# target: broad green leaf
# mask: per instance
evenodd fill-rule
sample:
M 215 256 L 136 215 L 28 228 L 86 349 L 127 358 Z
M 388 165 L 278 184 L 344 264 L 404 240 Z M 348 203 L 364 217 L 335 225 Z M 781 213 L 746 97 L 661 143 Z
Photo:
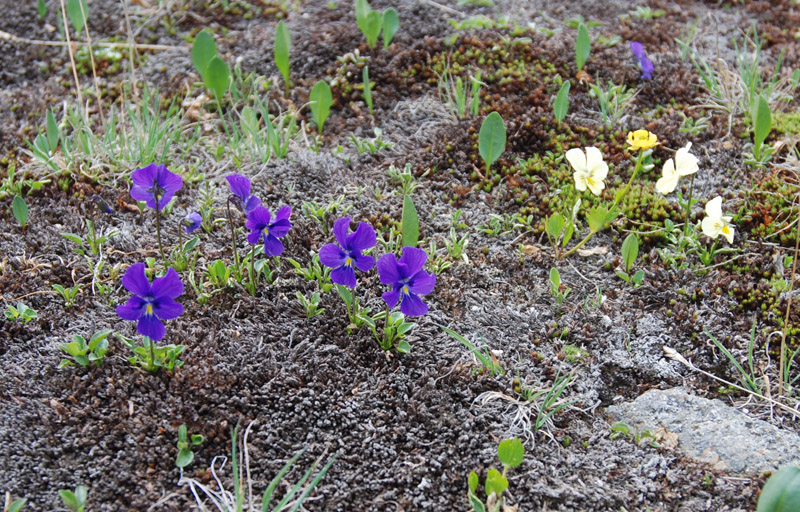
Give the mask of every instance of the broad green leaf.
M 479 498 L 473 494 L 469 494 L 468 497 L 473 510 L 473 512 L 486 512 L 485 505 L 481 502 Z
M 504 466 L 513 467 L 517 467 L 522 463 L 524 455 L 524 447 L 521 441 L 517 438 L 501 441 L 498 447 L 498 457 L 500 461 Z
M 399 28 L 399 17 L 397 11 L 392 8 L 384 10 L 383 17 L 383 37 L 384 49 L 387 49 L 391 43 Z
M 20 498 L 11 503 L 11 504 L 7 510 L 7 512 L 19 512 L 26 505 L 27 501 L 28 500 L 24 498 Z
M 44 0 L 38 0 L 37 5 L 37 9 L 40 19 L 44 19 L 46 17 L 48 10 L 47 6 Z
M 85 23 L 89 16 L 89 11 L 85 0 L 68 0 L 66 6 L 66 11 L 72 25 L 76 33 L 79 33 L 84 27 Z
M 590 230 L 594 233 L 599 232 L 607 222 L 609 222 L 615 218 L 619 210 L 617 210 L 610 212 L 603 206 L 594 206 L 589 212 L 587 216 L 587 220 Z
M 559 271 L 554 267 L 550 269 L 549 277 L 549 281 L 552 289 L 557 290 L 559 289 L 561 284 L 560 275 Z
M 322 133 L 324 124 L 329 114 L 333 101 L 331 89 L 329 85 L 324 80 L 320 80 L 315 84 L 310 93 L 310 100 L 313 102 L 310 107 L 313 119 L 317 127 L 320 134 Z
M 368 15 L 371 10 L 371 6 L 367 0 L 357 0 L 355 7 L 355 10 L 357 25 L 362 32 L 362 33 L 366 33 L 366 20 Z
M 369 71 L 368 66 L 365 66 L 362 71 L 363 91 L 363 95 L 364 99 L 367 104 L 370 114 L 373 114 L 372 84 L 370 83 L 369 76 Z
M 274 53 L 275 63 L 283 77 L 285 84 L 285 93 L 288 97 L 290 70 L 290 60 L 289 60 L 291 44 L 291 35 L 284 21 L 280 21 L 277 26 L 275 34 Z
M 468 488 L 473 494 L 476 493 L 479 482 L 479 477 L 476 472 L 472 471 L 468 476 Z
M 547 220 L 545 225 L 546 227 L 547 234 L 553 239 L 554 243 L 562 234 L 565 222 L 564 217 L 559 213 L 553 213 Z
M 570 83 L 569 81 L 565 81 L 559 91 L 554 103 L 554 116 L 559 123 L 563 121 L 569 109 L 569 99 Z
M 206 80 L 206 86 L 214 95 L 219 102 L 228 90 L 230 83 L 230 70 L 227 64 L 215 55 L 208 64 Z
M 178 453 L 175 464 L 179 468 L 183 468 L 189 465 L 193 461 L 194 457 L 194 453 L 188 448 L 181 448 Z
M 69 510 L 73 512 L 77 512 L 80 506 L 74 492 L 64 489 L 57 491 L 64 504 Z
M 404 340 L 400 340 L 397 344 L 395 348 L 397 352 L 404 354 L 409 353 L 411 349 L 411 348 L 410 344 L 406 341 Z
M 207 83 L 206 73 L 211 60 L 218 55 L 217 47 L 210 33 L 206 30 L 202 30 L 195 38 L 191 51 L 192 61 L 195 67 L 200 74 L 204 82 Z
M 625 271 L 629 272 L 635 260 L 638 256 L 639 248 L 639 244 L 638 237 L 632 233 L 625 238 L 621 248 Z
M 368 47 L 372 49 L 376 47 L 378 38 L 382 28 L 382 12 L 375 10 L 371 10 L 367 15 L 364 23 L 365 27 L 364 34 L 367 40 Z
M 757 504 L 757 512 L 794 512 L 800 510 L 800 466 L 795 465 L 791 465 L 782 468 L 771 476 L 764 485 Z
M 402 245 L 407 246 L 416 247 L 419 237 L 419 222 L 417 212 L 413 202 L 410 196 L 406 195 L 404 196 L 401 227 Z
M 24 199 L 16 194 L 12 202 L 12 212 L 16 220 L 21 224 L 23 228 L 26 227 L 28 220 L 28 207 Z
M 47 141 L 49 148 L 49 152 L 52 154 L 55 150 L 57 148 L 60 136 L 59 129 L 54 116 L 51 110 L 52 109 L 48 109 L 46 115 L 46 135 Z
M 772 122 L 770 108 L 767 102 L 763 96 L 759 95 L 754 107 L 752 115 L 754 130 L 754 144 L 759 149 L 769 134 Z M 758 149 L 754 150 L 758 154 Z
M 499 498 L 504 491 L 508 488 L 508 481 L 496 468 L 491 468 L 487 473 L 485 484 L 485 488 L 487 496 L 491 495 L 493 492 Z
M 577 70 L 582 70 L 590 53 L 591 47 L 591 43 L 586 25 L 581 23 L 578 28 L 578 33 L 576 41 L 576 50 L 575 48 Z
M 481 126 L 479 134 L 479 153 L 485 164 L 488 171 L 491 166 L 500 156 L 505 149 L 506 141 L 506 131 L 502 117 L 496 112 L 491 112 L 484 120 Z

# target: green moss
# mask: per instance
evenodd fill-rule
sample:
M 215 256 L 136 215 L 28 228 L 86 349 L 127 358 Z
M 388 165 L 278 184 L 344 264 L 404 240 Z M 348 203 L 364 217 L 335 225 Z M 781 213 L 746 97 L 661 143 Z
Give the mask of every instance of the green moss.
M 793 136 L 797 136 L 800 135 L 800 111 L 793 111 L 791 112 L 777 112 L 773 113 L 773 131 L 778 134 Z

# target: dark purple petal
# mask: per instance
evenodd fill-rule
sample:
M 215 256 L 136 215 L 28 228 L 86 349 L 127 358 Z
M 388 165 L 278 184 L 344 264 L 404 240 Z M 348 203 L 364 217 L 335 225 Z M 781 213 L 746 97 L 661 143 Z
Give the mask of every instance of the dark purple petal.
M 645 52 L 642 43 L 634 41 L 630 41 L 629 44 L 630 48 L 633 53 L 637 58 L 637 59 L 641 59 L 645 56 Z
M 375 262 L 374 258 L 371 256 L 362 255 L 359 253 L 354 253 L 352 256 L 353 261 L 358 269 L 363 272 L 367 272 L 374 266 Z
M 333 233 L 340 246 L 345 249 L 351 249 L 347 244 L 348 232 L 351 221 L 351 217 L 343 217 L 334 222 Z
M 278 256 L 284 251 L 284 246 L 279 239 L 273 236 L 269 235 L 270 236 L 264 236 L 264 254 L 269 257 L 273 257 Z
M 147 166 L 133 171 L 131 178 L 135 186 L 146 190 L 152 188 L 156 180 L 159 168 L 159 166 L 155 164 L 151 164 Z
M 166 205 L 170 203 L 170 202 L 174 196 L 174 191 L 165 191 L 162 196 L 158 197 L 158 210 L 161 211 Z M 155 208 L 156 202 L 154 198 L 152 208 Z M 149 202 L 148 205 L 149 207 Z
M 122 279 L 122 283 L 126 290 L 141 297 L 149 297 L 151 288 L 150 282 L 147 278 L 145 272 L 145 264 L 140 262 L 130 266 L 126 272 Z
M 166 200 L 167 195 L 172 196 L 176 192 L 182 188 L 183 184 L 182 177 L 175 173 L 170 172 L 165 166 L 159 166 L 159 169 L 157 177 L 157 182 L 160 187 L 165 190 L 165 204 L 169 203 Z
M 347 243 L 349 250 L 360 252 L 373 247 L 376 245 L 376 234 L 372 226 L 365 222 L 361 222 L 354 233 L 348 236 Z
M 167 320 L 176 318 L 182 314 L 185 308 L 180 304 L 169 298 L 159 300 L 155 305 L 154 303 L 153 312 L 159 319 Z
M 139 320 L 140 317 L 145 313 L 146 302 L 137 296 L 134 296 L 130 298 L 126 304 L 118 306 L 116 309 L 118 316 L 124 320 L 133 321 Z
M 248 178 L 240 174 L 233 174 L 226 177 L 231 193 L 239 197 L 243 202 L 247 201 L 250 196 L 251 182 Z
M 278 222 L 280 220 L 284 220 L 284 219 L 288 220 L 291 215 L 292 211 L 290 206 L 286 205 L 288 206 L 284 206 L 278 210 L 275 216 L 275 222 Z
M 639 61 L 642 73 L 642 78 L 647 79 L 652 79 L 652 74 L 654 70 L 654 65 L 652 61 L 646 57 L 642 57 Z
M 403 314 L 407 316 L 421 316 L 426 314 L 428 310 L 428 306 L 415 294 L 411 293 L 412 294 L 403 294 L 400 309 Z
M 245 215 L 248 215 L 259 206 L 261 205 L 261 201 L 258 197 L 254 196 L 250 196 L 244 205 L 244 211 Z
M 386 292 L 382 294 L 382 297 L 386 303 L 388 308 L 391 309 L 396 305 L 399 299 L 400 295 L 400 289 L 393 289 L 392 291 Z M 378 264 L 380 267 L 380 260 Z
M 160 341 L 164 336 L 166 331 L 162 322 L 154 315 L 148 315 L 146 314 L 142 316 L 137 325 L 137 331 L 142 335 L 146 336 L 154 341 Z
M 254 229 L 248 234 L 247 238 L 248 242 L 252 245 L 254 245 L 258 244 L 262 236 L 263 232 L 259 229 Z
M 130 193 L 131 197 L 136 201 L 146 202 L 147 206 L 151 208 L 155 208 L 155 200 L 153 194 L 145 189 L 141 187 L 135 185 L 131 188 Z
M 336 268 L 343 265 L 347 256 L 338 245 L 331 243 L 322 247 L 319 252 L 320 262 L 327 267 Z
M 100 211 L 107 214 L 113 214 L 113 211 L 103 198 L 99 196 L 94 196 L 93 200 Z
M 379 279 L 382 284 L 393 285 L 400 281 L 401 276 L 398 270 L 398 264 L 396 256 L 393 254 L 385 254 L 377 261 L 377 267 L 379 274 Z
M 280 238 L 284 237 L 292 227 L 288 219 L 281 219 L 269 225 L 269 233 L 274 236 Z
M 423 268 L 428 256 L 424 250 L 415 247 L 405 246 L 403 249 L 403 253 L 399 261 L 400 265 L 405 265 L 406 269 L 400 268 L 401 276 L 404 278 L 409 278 L 413 276 Z
M 173 299 L 181 295 L 184 290 L 184 286 L 177 273 L 173 268 L 169 268 L 165 276 L 155 279 L 153 282 L 151 290 L 151 296 L 158 301 L 159 301 L 165 298 Z
M 421 271 L 414 276 L 409 282 L 408 287 L 411 292 L 418 295 L 427 295 L 433 291 L 436 281 L 436 276 L 432 273 L 428 273 L 424 271 Z
M 266 207 L 259 205 L 249 214 L 245 225 L 247 229 L 256 229 L 260 230 L 269 225 L 271 219 L 271 215 L 269 211 Z
M 334 269 L 331 273 L 331 279 L 334 283 L 351 288 L 355 288 L 356 284 L 356 280 L 354 271 L 352 267 L 344 265 Z
M 183 223 L 185 228 L 185 232 L 188 234 L 192 233 L 202 226 L 202 218 L 200 214 L 196 212 L 191 212 L 183 219 Z

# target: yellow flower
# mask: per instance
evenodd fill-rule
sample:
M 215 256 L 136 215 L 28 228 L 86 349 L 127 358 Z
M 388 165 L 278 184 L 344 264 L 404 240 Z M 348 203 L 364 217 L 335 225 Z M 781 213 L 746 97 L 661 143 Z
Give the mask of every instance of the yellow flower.
M 713 239 L 716 239 L 721 233 L 732 245 L 734 237 L 734 227 L 731 223 L 732 216 L 723 216 L 721 207 L 722 197 L 718 196 L 708 202 L 705 209 L 706 216 L 703 220 L 701 226 L 703 233 Z
M 608 166 L 603 160 L 603 156 L 600 150 L 594 147 L 587 147 L 585 152 L 578 148 L 569 149 L 566 153 L 566 158 L 575 171 L 573 175 L 575 182 L 575 186 L 578 191 L 584 191 L 588 188 L 594 195 L 599 196 L 605 187 L 604 181 L 608 173 Z
M 652 148 L 657 145 L 657 136 L 654 134 L 646 130 L 636 130 L 638 131 L 628 133 L 627 138 L 627 142 L 629 145 L 629 151 L 635 151 L 640 150 L 644 151 Z

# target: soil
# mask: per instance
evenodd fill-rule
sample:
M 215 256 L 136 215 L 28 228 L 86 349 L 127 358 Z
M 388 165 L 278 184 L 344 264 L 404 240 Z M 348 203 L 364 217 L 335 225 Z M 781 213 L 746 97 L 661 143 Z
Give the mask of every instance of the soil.
M 295 483 L 317 457 L 337 459 L 303 506 L 309 510 L 468 510 L 466 476 L 498 466 L 497 443 L 514 435 L 525 441 L 525 462 L 511 471 L 507 501 L 521 510 L 662 511 L 753 510 L 764 478 L 726 474 L 685 457 L 677 449 L 613 438 L 604 408 L 651 390 L 685 386 L 696 394 L 743 405 L 748 396 L 663 358 L 663 346 L 673 347 L 700 368 L 736 383 L 737 372 L 704 333 L 712 334 L 738 356 L 745 356 L 752 323 L 757 323 L 758 371 L 777 383 L 774 337 L 791 297 L 774 284 L 791 273 L 781 262 L 793 250 L 797 161 L 789 159 L 799 135 L 773 133 L 768 143 L 786 142 L 766 168 L 756 171 L 743 160 L 751 139 L 744 116 L 711 108 L 701 78 L 675 39 L 688 40 L 708 59 L 722 58 L 735 70 L 736 46 L 754 23 L 762 37 L 765 73 L 781 59 L 784 73 L 800 67 L 800 7 L 793 1 L 755 2 L 650 1 L 646 5 L 665 14 L 647 21 L 627 16 L 631 2 L 495 0 L 493 7 L 453 1 L 374 0 L 373 9 L 396 8 L 402 26 L 388 49 L 368 49 L 348 1 L 139 1 L 128 6 L 135 41 L 173 48 L 138 51 L 132 75 L 126 51 L 120 64 L 100 63 L 105 109 L 124 100 L 131 78 L 158 91 L 165 107 L 204 92 L 185 41 L 207 26 L 214 32 L 221 58 L 274 82 L 265 96 L 273 113 L 304 105 L 315 82 L 341 76 L 318 154 L 298 135 L 285 159 L 238 161 L 219 140 L 218 108 L 210 104 L 200 125 L 204 141 L 185 149 L 168 148 L 166 163 L 186 180 L 162 226 L 166 247 L 175 246 L 182 216 L 196 208 L 207 182 L 216 207 L 213 218 L 225 219 L 226 175 L 237 171 L 253 179 L 253 192 L 272 210 L 290 204 L 294 214 L 275 282 L 250 295 L 240 284 L 227 287 L 201 305 L 182 271 L 184 315 L 167 322 L 167 343 L 186 345 L 182 368 L 150 375 L 128 364 L 128 349 L 114 337 L 102 366 L 57 368 L 63 342 L 105 328 L 133 337 L 135 328 L 114 312 L 130 296 L 119 281 L 128 265 L 159 255 L 151 211 L 141 213 L 128 193 L 127 177 L 141 162 L 96 159 L 56 174 L 25 152 L 51 107 L 60 121 L 76 97 L 67 49 L 0 40 L 0 174 L 51 180 L 26 196 L 31 222 L 24 230 L 12 216 L 10 196 L 0 199 L 0 294 L 5 306 L 22 301 L 39 313 L 29 324 L 0 319 L 0 490 L 28 499 L 30 510 L 54 510 L 61 506 L 57 490 L 89 486 L 89 510 L 199 510 L 181 475 L 216 486 L 209 468 L 216 457 L 230 455 L 231 428 L 253 424 L 248 443 L 253 488 L 260 492 L 297 451 L 307 449 L 285 480 Z M 436 289 L 425 298 L 431 310 L 408 336 L 411 353 L 382 352 L 368 328 L 349 329 L 345 306 L 334 291 L 321 296 L 322 314 L 308 319 L 295 293 L 313 294 L 318 285 L 294 273 L 289 257 L 305 265 L 331 238 L 329 227 L 344 213 L 383 232 L 398 228 L 403 206 L 402 190 L 386 171 L 409 165 L 419 187 L 412 193 L 425 243 L 437 242 L 437 260 L 452 265 L 437 273 Z M 565 204 L 572 173 L 560 156 L 568 148 L 599 144 L 612 168 L 605 200 L 626 183 L 633 168 L 624 136 L 642 127 L 659 135 L 655 169 L 688 141 L 700 160 L 692 222 L 702 219 L 704 201 L 721 194 L 736 224 L 735 258 L 718 256 L 712 267 L 668 265 L 657 254 L 666 242 L 657 232 L 665 218 L 685 222 L 675 199 L 652 194 L 658 170 L 640 177 L 622 219 L 588 243 L 594 253 L 556 260 L 541 227 L 545 217 Z M 457 120 L 441 102 L 436 85 L 444 63 L 465 71 L 481 68 L 485 78 L 479 117 Z M 40 20 L 33 2 L 6 3 L 1 30 L 26 39 L 58 41 L 58 3 Z M 122 3 L 109 0 L 90 0 L 89 30 L 94 41 L 129 40 Z M 628 111 L 615 126 L 605 127 L 589 84 L 610 81 L 639 90 Z M 482 118 L 493 110 L 502 113 L 509 135 L 506 151 L 488 174 L 476 148 Z M 61 232 L 86 233 L 86 218 L 93 218 L 99 230 L 120 230 L 103 248 L 98 281 L 92 275 L 98 259 L 76 254 Z M 564 374 L 573 374 L 563 400 L 570 404 L 534 430 L 540 401 L 524 401 L 521 389 L 548 390 Z M 642 233 L 643 285 L 635 289 L 619 278 L 621 241 L 630 229 Z M 228 228 L 222 220 L 200 238 L 197 274 L 217 259 L 233 261 Z M 284 18 L 292 34 L 291 93 L 287 99 L 271 54 L 275 27 Z M 579 15 L 594 22 L 592 53 L 581 76 L 574 63 L 575 30 L 563 22 Z M 177 430 L 181 424 L 206 438 L 183 473 L 175 465 Z M 505 373 L 493 376 L 443 325 L 492 350 Z M 362 97 L 360 65 L 338 59 L 354 50 L 367 57 L 376 110 L 370 115 Z M 382 287 L 374 270 L 361 277 L 357 290 L 372 309 L 382 310 Z M 376 126 L 393 146 L 374 154 L 357 154 L 349 136 L 372 137 Z M 458 235 L 470 234 L 465 259 L 453 259 L 445 249 L 455 212 L 460 209 Z M 641 41 L 656 65 L 652 80 L 642 80 L 627 41 Z M 570 112 L 562 124 L 553 118 L 552 103 L 562 79 L 572 81 Z M 322 226 L 303 213 L 303 202 L 327 203 L 345 197 Z M 479 15 L 509 20 L 501 26 L 457 30 L 451 22 Z M 527 222 L 500 235 L 480 230 L 495 218 L 517 214 Z M 792 418 L 758 405 L 750 412 L 793 432 L 799 428 Z M 547 281 L 553 266 L 570 292 L 563 304 L 555 302 Z M 708 117 L 708 129 L 693 135 L 680 130 L 685 117 Z M 67 306 L 51 285 L 83 286 L 74 304 Z M 96 214 L 91 201 L 98 193 L 113 206 L 114 215 Z M 90 70 L 81 74 L 84 102 L 94 89 Z M 303 110 L 305 141 L 316 131 L 307 108 Z M 796 312 L 789 318 L 789 347 L 796 347 Z M 231 484 L 230 462 L 216 472 L 227 489 Z M 89 107 L 96 130 L 102 129 L 95 99 Z M 779 109 L 796 113 L 799 102 L 791 97 Z M 196 124 L 183 110 L 182 127 L 189 134 Z M 597 38 L 622 38 L 608 47 Z

